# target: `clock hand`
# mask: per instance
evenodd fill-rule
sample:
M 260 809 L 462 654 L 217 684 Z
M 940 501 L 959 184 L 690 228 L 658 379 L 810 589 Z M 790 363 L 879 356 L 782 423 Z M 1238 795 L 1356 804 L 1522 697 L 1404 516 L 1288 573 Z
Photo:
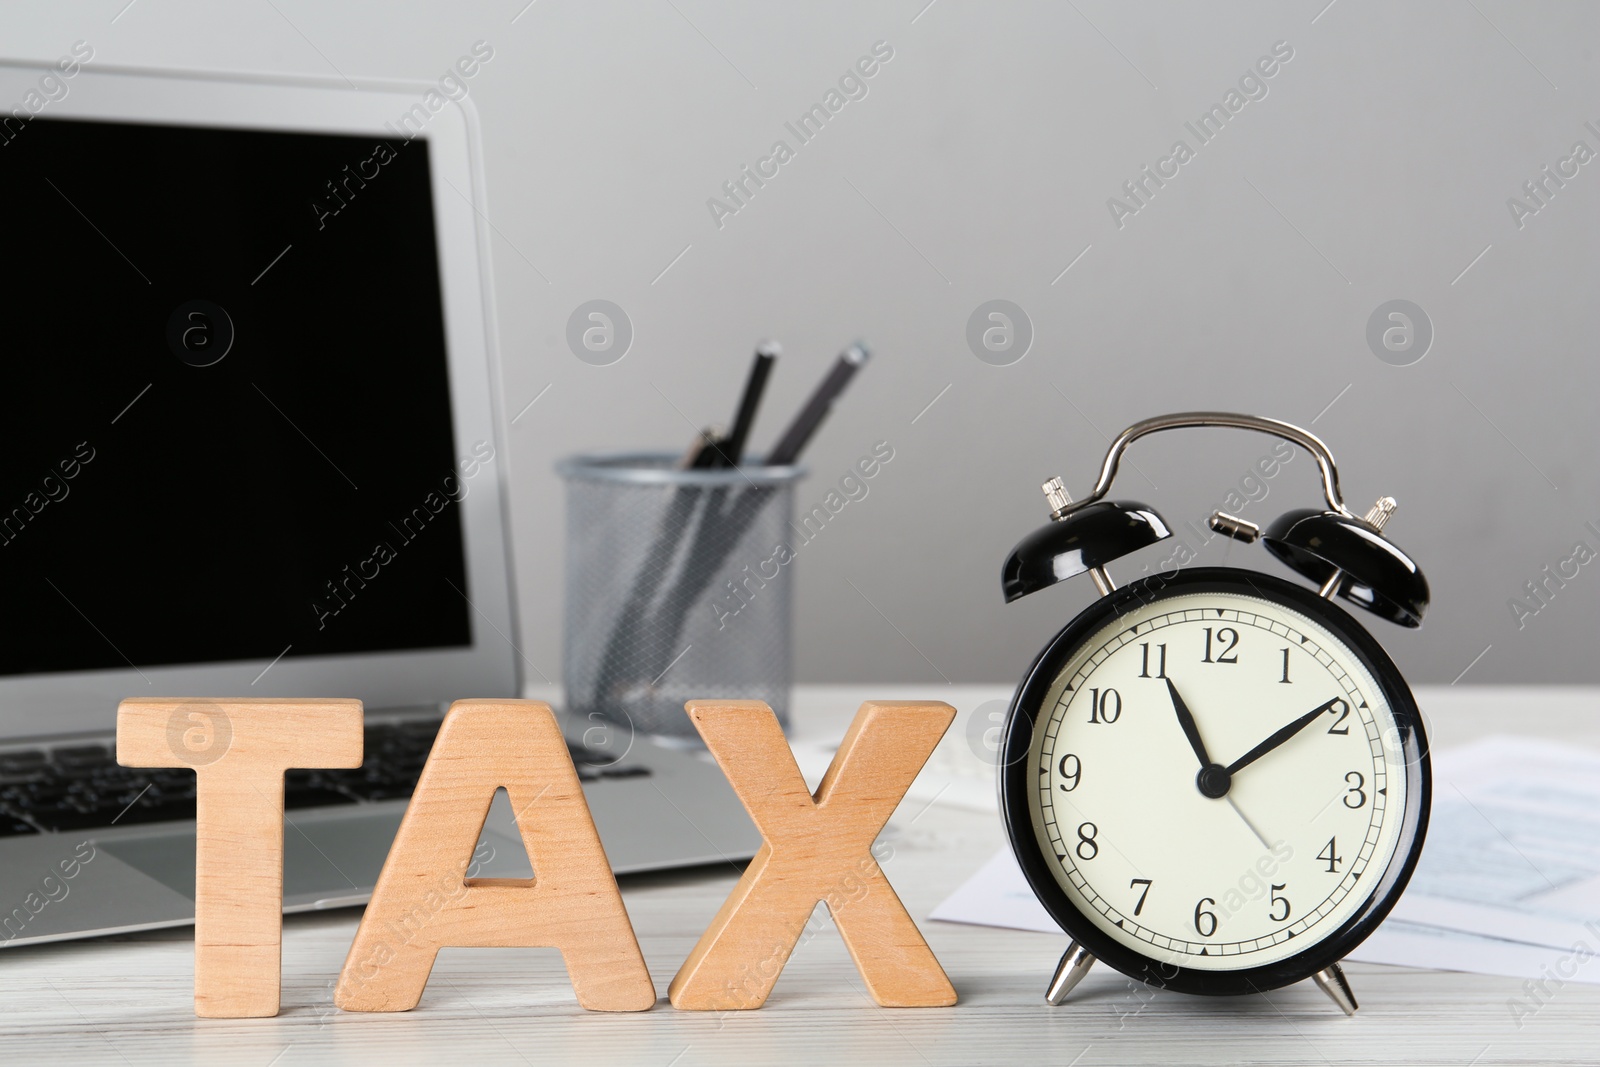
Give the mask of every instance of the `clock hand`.
M 1169 677 L 1166 681 L 1177 718 L 1201 766 L 1195 783 L 1202 795 L 1212 799 L 1225 797 L 1230 786 L 1230 776 L 1227 769 L 1213 761 L 1206 749 L 1193 716 Z
M 1226 768 L 1227 772 L 1230 776 L 1278 747 L 1297 734 L 1343 698 L 1336 697 L 1315 708 L 1278 730 Z
M 1207 752 L 1192 714 L 1179 694 L 1169 677 L 1166 682 L 1178 721 L 1202 767 L 1210 766 L 1213 762 Z
M 1255 824 L 1242 810 L 1232 796 L 1225 798 L 1246 825 L 1270 852 L 1271 845 Z

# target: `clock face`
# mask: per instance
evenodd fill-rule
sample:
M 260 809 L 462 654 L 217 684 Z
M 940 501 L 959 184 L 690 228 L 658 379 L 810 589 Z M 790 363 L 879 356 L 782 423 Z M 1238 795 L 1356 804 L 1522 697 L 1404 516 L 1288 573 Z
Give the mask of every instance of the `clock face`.
M 1128 962 L 1156 963 L 1159 971 L 1292 973 L 1292 959 L 1317 956 L 1316 947 L 1372 915 L 1375 898 L 1395 899 L 1420 846 L 1425 769 L 1411 697 L 1388 659 L 1343 612 L 1295 587 L 1259 575 L 1212 570 L 1213 581 L 1172 583 L 1158 595 L 1127 596 L 1096 625 L 1070 627 L 1038 663 L 1017 705 L 1029 725 L 1026 750 L 1013 741 L 1014 765 L 1007 767 L 1008 813 L 1017 837 L 1024 796 L 1031 881 L 1047 879 L 1055 892 L 1040 895 L 1066 928 L 1104 959 L 1109 941 Z

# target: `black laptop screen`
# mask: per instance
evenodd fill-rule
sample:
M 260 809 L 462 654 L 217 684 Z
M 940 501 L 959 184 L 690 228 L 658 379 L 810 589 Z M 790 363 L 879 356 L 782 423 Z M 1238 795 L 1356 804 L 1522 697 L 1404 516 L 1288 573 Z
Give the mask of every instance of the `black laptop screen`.
M 426 141 L 35 118 L 0 128 L 0 193 L 4 206 L 0 383 L 0 570 L 7 623 L 0 644 L 0 675 L 463 646 L 472 643 L 460 502 L 491 452 L 453 443 L 439 272 Z

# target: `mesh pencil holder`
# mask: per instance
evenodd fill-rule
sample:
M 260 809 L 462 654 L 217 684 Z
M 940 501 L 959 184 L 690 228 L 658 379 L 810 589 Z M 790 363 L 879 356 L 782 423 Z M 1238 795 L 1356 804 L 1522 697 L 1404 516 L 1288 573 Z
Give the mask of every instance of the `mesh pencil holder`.
M 698 737 L 683 708 L 686 700 L 708 698 L 765 700 L 787 726 L 792 654 L 793 489 L 804 468 L 748 466 L 730 470 L 680 470 L 673 456 L 651 453 L 576 455 L 556 464 L 567 485 L 566 588 L 563 675 L 568 712 L 626 725 L 639 732 Z

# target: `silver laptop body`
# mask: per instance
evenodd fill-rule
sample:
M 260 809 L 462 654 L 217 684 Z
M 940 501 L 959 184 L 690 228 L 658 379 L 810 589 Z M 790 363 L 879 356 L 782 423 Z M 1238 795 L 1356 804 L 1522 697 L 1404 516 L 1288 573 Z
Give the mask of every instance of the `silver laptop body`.
M 442 711 L 453 698 L 521 695 L 526 660 L 516 643 L 483 188 L 470 100 L 471 77 L 493 58 L 476 50 L 438 84 L 367 84 L 111 70 L 80 43 L 56 65 L 0 64 L 0 181 L 14 218 L 8 244 L 40 253 L 13 257 L 6 286 L 22 321 L 6 356 L 14 413 L 0 429 L 0 557 L 14 630 L 0 650 L 0 946 L 192 923 L 194 879 L 193 774 L 117 768 L 112 747 L 116 704 L 127 696 L 339 696 L 365 701 L 368 763 L 356 772 L 291 772 L 286 784 L 285 911 L 351 906 L 368 900 Z M 742 860 L 761 840 L 714 763 L 621 727 L 580 721 L 566 730 L 611 865 L 620 873 Z M 515 822 L 503 795 L 496 799 L 468 874 L 529 877 Z

